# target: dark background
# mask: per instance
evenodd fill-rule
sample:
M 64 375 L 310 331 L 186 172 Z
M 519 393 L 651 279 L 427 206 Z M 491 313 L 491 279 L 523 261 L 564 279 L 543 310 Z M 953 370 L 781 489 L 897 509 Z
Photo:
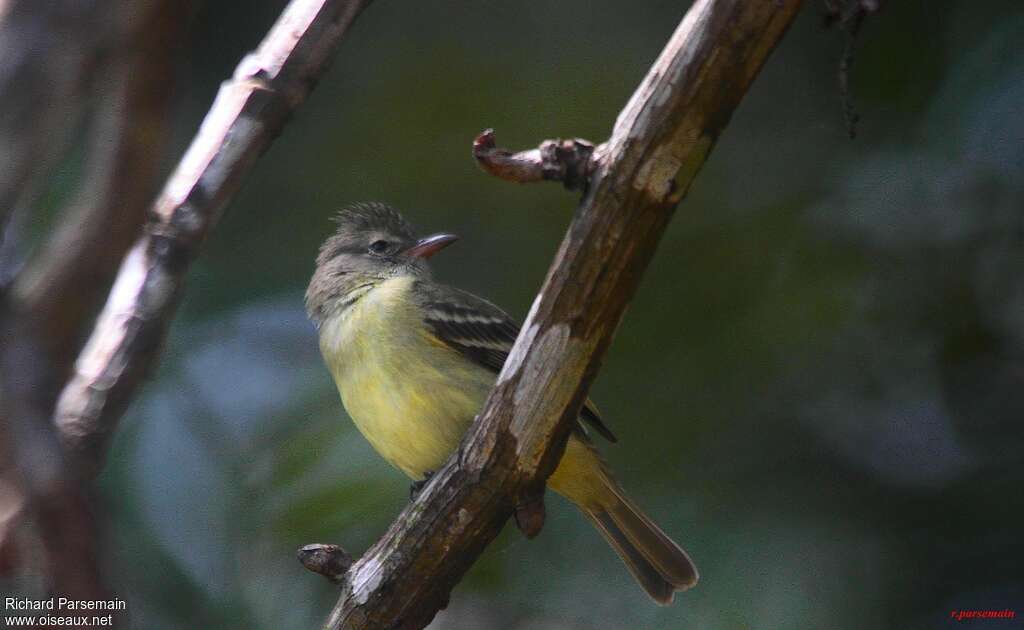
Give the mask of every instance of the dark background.
M 593 393 L 621 442 L 604 450 L 627 489 L 695 557 L 703 582 L 667 609 L 653 606 L 589 525 L 564 502 L 552 496 L 545 531 L 530 543 L 509 527 L 457 589 L 435 628 L 848 628 L 1023 627 L 1020 619 L 951 623 L 953 609 L 1024 609 L 1024 454 L 1024 107 L 1024 4 L 1007 2 L 892 2 L 866 22 L 857 45 L 851 88 L 863 118 L 857 140 L 848 140 L 836 81 L 844 36 L 822 27 L 822 4 L 810 2 L 743 102 L 671 225 L 613 344 Z M 315 253 L 336 208 L 356 200 L 389 200 L 425 232 L 453 231 L 463 239 L 434 260 L 437 278 L 483 295 L 521 318 L 533 299 L 578 198 L 555 185 L 512 186 L 482 174 L 469 155 L 473 135 L 494 126 L 503 145 L 524 148 L 553 136 L 606 139 L 616 116 L 685 12 L 686 3 L 661 1 L 407 2 L 381 0 L 360 18 L 331 71 L 258 166 L 208 242 L 192 273 L 161 369 L 126 418 L 101 481 L 113 578 L 137 628 L 309 628 L 323 620 L 337 591 L 298 565 L 293 552 L 305 542 L 337 542 L 358 555 L 378 537 L 408 499 L 408 481 L 377 457 L 347 419 L 321 360 L 301 303 Z M 270 27 L 283 2 L 207 3 L 195 13 L 180 80 L 174 152 L 183 151 L 221 82 Z M 67 186 L 78 176 L 73 159 L 63 167 Z

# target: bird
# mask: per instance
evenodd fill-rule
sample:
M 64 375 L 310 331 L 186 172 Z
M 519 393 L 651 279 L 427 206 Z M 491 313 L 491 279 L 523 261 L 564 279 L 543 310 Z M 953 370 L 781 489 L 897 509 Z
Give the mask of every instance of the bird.
M 317 330 L 322 357 L 336 385 L 345 410 L 365 438 L 386 461 L 420 484 L 442 467 L 480 411 L 518 335 L 519 327 L 509 315 L 483 297 L 434 281 L 427 260 L 458 238 L 445 232 L 420 238 L 399 211 L 383 202 L 349 204 L 336 215 L 337 230 L 321 245 L 305 298 L 306 311 Z M 595 433 L 613 443 L 617 440 L 588 399 L 572 430 L 561 460 L 546 486 L 576 505 L 615 551 L 642 588 L 657 604 L 670 604 L 675 594 L 697 584 L 699 573 L 687 553 L 657 526 L 622 490 L 589 434 Z

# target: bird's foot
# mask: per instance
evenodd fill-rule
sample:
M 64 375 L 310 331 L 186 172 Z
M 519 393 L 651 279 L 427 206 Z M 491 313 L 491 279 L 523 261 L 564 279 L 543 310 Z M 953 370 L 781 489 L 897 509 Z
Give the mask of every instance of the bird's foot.
M 412 501 L 417 498 L 422 490 L 432 477 L 434 473 L 433 471 L 426 471 L 424 475 L 423 479 L 413 482 L 410 487 L 410 500 Z
M 546 517 L 546 512 L 544 502 L 544 495 L 542 493 L 531 496 L 528 496 L 515 507 L 514 514 L 514 518 L 518 528 L 529 539 L 536 537 L 540 532 L 543 527 Z

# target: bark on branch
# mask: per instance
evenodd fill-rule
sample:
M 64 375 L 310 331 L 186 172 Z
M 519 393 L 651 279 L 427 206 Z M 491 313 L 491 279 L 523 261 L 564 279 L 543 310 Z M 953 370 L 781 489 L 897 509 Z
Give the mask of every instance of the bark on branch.
M 107 441 L 122 413 L 155 360 L 176 306 L 187 270 L 204 239 L 252 166 L 282 129 L 292 111 L 301 105 L 329 64 L 331 58 L 351 24 L 371 0 L 292 0 L 256 51 L 241 61 L 232 78 L 223 84 L 196 137 L 150 210 L 150 219 L 122 263 L 110 295 L 59 399 L 55 419 L 67 449 L 87 470 L 98 471 Z
M 55 379 L 64 382 L 93 316 L 106 294 L 120 262 L 145 221 L 147 210 L 159 184 L 158 178 L 173 87 L 175 41 L 179 41 L 187 19 L 188 3 L 180 0 L 151 0 L 136 3 L 116 16 L 125 34 L 118 38 L 118 54 L 101 66 L 93 88 L 97 100 L 90 127 L 90 151 L 82 186 L 75 201 L 63 212 L 47 242 L 17 276 L 11 290 L 12 299 L 20 310 L 31 314 Z
M 33 204 L 40 191 L 42 179 L 59 159 L 69 144 L 85 102 L 89 79 L 99 62 L 101 47 L 110 45 L 111 26 L 119 12 L 100 3 L 65 0 L 42 3 L 31 0 L 11 0 L 0 5 L 0 97 L 3 103 L 0 113 L 0 206 L 0 239 L 11 214 Z
M 89 111 L 90 153 L 78 200 L 61 216 L 54 236 L 35 258 L 17 272 L 0 269 L 0 278 L 14 277 L 13 286 L 0 289 L 0 484 L 4 489 L 0 502 L 0 575 L 43 575 L 47 588 L 70 597 L 94 600 L 108 593 L 101 578 L 98 526 L 87 484 L 71 469 L 51 421 L 56 398 L 93 312 L 107 290 L 117 264 L 140 225 L 155 184 L 163 122 L 171 92 L 172 45 L 185 22 L 186 4 L 178 0 L 142 0 L 132 3 L 99 3 L 68 0 L 46 3 L 14 1 L 0 19 L 0 44 L 5 62 L 0 70 L 0 164 L 0 212 L 29 212 L 51 167 L 64 156 L 80 113 Z M 11 252 L 18 247 L 5 242 Z
M 82 599 L 103 599 L 96 549 L 99 542 L 88 495 L 89 476 L 99 471 L 108 436 L 154 359 L 173 312 L 187 266 L 244 175 L 312 89 L 350 25 L 369 0 L 293 0 L 256 52 L 245 59 L 221 90 L 196 139 L 153 206 L 151 183 L 161 154 L 158 148 L 170 87 L 171 52 L 189 3 L 178 0 L 145 0 L 133 3 L 17 0 L 0 18 L 0 49 L 8 53 L 0 69 L 0 93 L 6 106 L 0 114 L 0 154 L 6 167 L 0 175 L 0 240 L 11 209 L 30 206 L 39 181 L 63 153 L 86 90 L 99 94 L 83 195 L 63 216 L 47 245 L 17 276 L 9 291 L 0 289 L 0 573 L 22 562 L 15 539 L 27 521 L 39 538 L 56 592 Z M 61 392 L 86 324 L 120 264 L 115 286 L 69 381 Z M 52 414 L 61 432 L 53 431 Z
M 446 605 L 451 590 L 520 504 L 535 499 L 560 457 L 570 425 L 576 417 L 623 312 L 671 216 L 757 72 L 797 12 L 799 0 L 697 0 L 617 120 L 610 139 L 595 152 L 590 183 L 514 347 L 484 408 L 459 449 L 390 527 L 387 533 L 350 568 L 339 599 L 324 627 L 328 628 L 422 628 Z M 525 168 L 529 181 L 536 181 L 537 168 Z

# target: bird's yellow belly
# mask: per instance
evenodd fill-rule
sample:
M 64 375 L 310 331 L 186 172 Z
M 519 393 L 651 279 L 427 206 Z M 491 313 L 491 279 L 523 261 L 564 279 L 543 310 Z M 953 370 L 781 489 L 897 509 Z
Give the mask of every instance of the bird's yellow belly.
M 482 405 L 493 380 L 453 384 L 449 376 L 427 361 L 409 359 L 392 363 L 391 367 L 382 368 L 371 363 L 355 368 L 340 393 L 346 408 L 356 425 L 373 447 L 388 461 L 414 479 L 422 479 L 426 473 L 438 470 L 456 447 Z M 443 362 L 445 357 L 436 357 Z
M 455 351 L 436 340 L 418 318 L 418 314 L 404 307 L 398 293 L 406 288 L 400 280 L 392 280 L 375 289 L 351 308 L 351 312 L 336 321 L 325 322 L 321 335 L 322 350 L 337 384 L 344 406 L 359 430 L 383 458 L 414 479 L 422 479 L 426 473 L 438 470 L 458 444 L 481 407 L 495 379 L 492 373 L 467 361 Z
M 384 459 L 417 481 L 441 468 L 479 412 L 496 378 L 492 372 L 470 361 L 435 337 L 401 292 L 408 290 L 411 281 L 401 277 L 381 283 L 344 314 L 324 321 L 320 331 L 321 350 L 336 383 L 345 408 L 359 430 Z M 548 481 L 551 488 L 584 508 L 602 504 L 608 497 L 609 481 L 605 478 L 597 453 L 574 434 L 569 440 L 563 460 Z

